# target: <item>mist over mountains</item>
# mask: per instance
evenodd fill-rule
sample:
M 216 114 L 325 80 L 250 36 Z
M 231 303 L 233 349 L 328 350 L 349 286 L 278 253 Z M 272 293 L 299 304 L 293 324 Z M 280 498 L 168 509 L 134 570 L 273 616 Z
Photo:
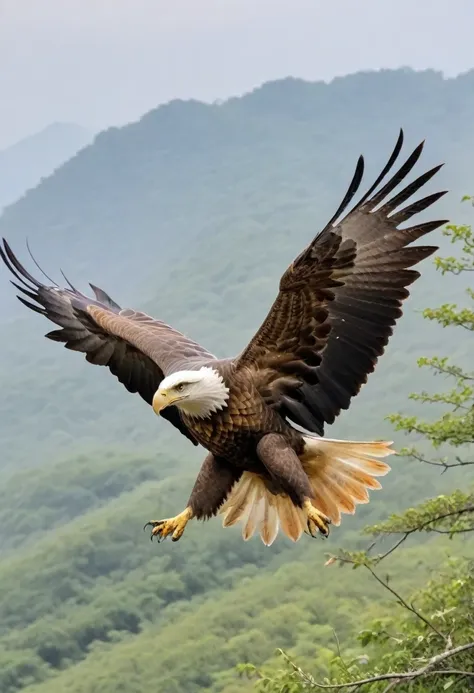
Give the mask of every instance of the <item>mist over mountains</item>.
M 29 190 L 37 186 L 43 178 L 50 176 L 56 168 L 69 159 L 81 149 L 92 141 L 93 133 L 85 128 L 75 124 L 65 123 L 54 123 L 40 131 L 0 151 L 0 214 L 2 209 L 18 200 Z

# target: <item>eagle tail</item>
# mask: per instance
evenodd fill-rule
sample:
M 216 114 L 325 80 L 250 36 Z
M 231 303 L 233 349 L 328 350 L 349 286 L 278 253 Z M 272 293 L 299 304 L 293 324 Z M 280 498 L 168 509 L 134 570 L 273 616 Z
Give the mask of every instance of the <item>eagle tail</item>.
M 341 513 L 354 514 L 356 504 L 369 502 L 368 489 L 376 490 L 382 486 L 375 477 L 387 474 L 391 467 L 380 460 L 396 452 L 390 448 L 393 442 L 357 442 L 305 436 L 305 449 L 300 459 L 309 479 L 313 493 L 312 504 L 329 518 L 337 527 L 341 521 Z M 224 527 L 232 526 L 241 520 L 243 540 L 248 540 L 258 531 L 264 544 L 271 545 L 275 539 L 280 528 L 285 535 L 294 541 L 298 541 L 302 534 L 307 531 L 307 518 L 304 510 L 296 506 L 287 495 L 274 495 L 266 486 L 263 478 L 251 472 L 244 472 L 219 512 L 224 515 L 223 523 Z
M 258 531 L 264 544 L 268 546 L 274 542 L 280 527 L 284 533 L 295 541 L 299 539 L 306 527 L 304 511 L 294 505 L 289 497 L 285 495 L 275 495 L 268 490 L 262 477 L 250 472 L 244 472 L 219 512 L 224 514 L 223 527 L 232 526 L 241 520 L 243 540 L 247 541 Z
M 356 505 L 369 502 L 368 490 L 376 490 L 381 488 L 381 484 L 375 477 L 387 475 L 391 467 L 380 459 L 396 453 L 390 446 L 394 443 L 381 441 L 369 442 L 348 441 L 305 436 L 305 450 L 300 457 L 303 467 L 309 478 L 313 493 L 312 504 L 328 517 L 334 525 L 339 526 L 341 521 L 341 513 L 354 514 Z

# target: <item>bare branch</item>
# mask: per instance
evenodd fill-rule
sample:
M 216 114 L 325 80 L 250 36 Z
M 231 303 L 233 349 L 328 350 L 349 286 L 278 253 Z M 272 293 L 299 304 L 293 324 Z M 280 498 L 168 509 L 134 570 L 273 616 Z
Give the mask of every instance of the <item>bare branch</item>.
M 443 468 L 443 473 L 449 469 L 457 467 L 461 467 L 465 466 L 474 465 L 474 460 L 463 460 L 458 456 L 455 457 L 456 461 L 452 463 L 444 461 L 441 459 L 435 460 L 431 460 L 427 458 L 413 450 L 410 450 L 407 456 L 429 465 Z
M 438 635 L 441 639 L 446 641 L 446 637 L 427 619 L 419 612 L 415 608 L 412 603 L 410 606 L 389 584 L 377 575 L 371 566 L 367 565 L 365 566 L 374 578 L 380 584 L 392 594 L 402 606 L 412 613 L 425 623 L 430 629 Z
M 361 563 L 371 574 L 376 581 L 394 596 L 399 604 L 419 618 L 428 627 L 443 640 L 447 643 L 447 637 L 442 634 L 438 629 L 412 605 L 408 604 L 404 598 L 398 593 L 385 581 L 378 575 L 368 563 Z M 348 557 L 340 556 L 336 559 L 341 563 L 356 565 L 355 561 Z
M 414 530 L 410 530 L 410 531 L 405 532 L 401 538 L 388 550 L 384 553 L 377 556 L 377 563 L 378 563 L 384 559 L 396 550 L 410 535 Z M 372 546 L 375 546 L 375 541 L 374 543 Z

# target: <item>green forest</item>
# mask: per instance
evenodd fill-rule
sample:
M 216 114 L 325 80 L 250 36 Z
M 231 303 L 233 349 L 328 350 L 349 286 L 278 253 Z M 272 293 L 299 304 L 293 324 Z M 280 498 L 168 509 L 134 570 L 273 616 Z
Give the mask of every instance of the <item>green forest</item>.
M 257 539 L 243 542 L 238 528 L 223 529 L 219 519 L 190 525 L 180 543 L 151 543 L 142 526 L 150 517 L 169 515 L 186 500 L 203 456 L 104 370 L 42 338 L 50 328 L 42 317 L 28 313 L 16 300 L 6 272 L 1 269 L 0 416 L 0 693 L 238 693 L 258 690 L 273 693 L 297 693 L 331 685 L 333 690 L 358 690 L 356 681 L 391 670 L 405 672 L 447 649 L 446 632 L 455 644 L 474 639 L 472 612 L 474 543 L 469 539 L 472 499 L 472 375 L 472 276 L 470 262 L 472 205 L 460 198 L 473 190 L 474 71 L 450 80 L 433 71 L 403 70 L 354 74 L 325 84 L 289 79 L 268 83 L 251 93 L 217 104 L 174 101 L 147 114 L 137 123 L 107 130 L 2 214 L 0 232 L 28 265 L 25 236 L 43 269 L 59 282 L 60 268 L 81 291 L 90 281 L 106 290 L 121 306 L 142 309 L 175 325 L 221 357 L 238 353 L 256 330 L 275 295 L 281 273 L 333 214 L 347 187 L 360 152 L 366 157 L 365 191 L 387 159 L 402 125 L 407 139 L 406 150 L 426 138 L 421 168 L 446 162 L 428 192 L 445 188 L 451 191 L 436 205 L 439 218 L 449 218 L 455 226 L 434 234 L 442 260 L 427 260 L 384 357 L 360 395 L 326 434 L 362 440 L 389 436 L 407 455 L 396 457 L 381 489 L 325 541 L 304 538 L 296 544 L 279 537 L 269 549 Z M 423 678 L 398 682 L 396 690 L 467 692 L 466 675 L 443 675 L 438 689 Z M 431 623 L 434 613 L 437 633 L 401 606 L 396 595 L 408 595 Z M 451 669 L 473 668 L 473 652 L 448 664 Z M 379 564 L 381 555 L 408 532 L 406 540 Z M 366 690 L 382 691 L 395 680 L 383 680 Z M 376 538 L 378 554 L 366 551 Z M 445 372 L 448 355 L 456 370 Z

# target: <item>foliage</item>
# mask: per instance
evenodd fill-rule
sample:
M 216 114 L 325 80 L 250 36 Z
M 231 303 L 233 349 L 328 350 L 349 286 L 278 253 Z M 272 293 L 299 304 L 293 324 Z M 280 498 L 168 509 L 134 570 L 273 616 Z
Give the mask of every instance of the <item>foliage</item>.
M 359 633 L 358 639 L 365 652 L 349 658 L 339 650 L 330 663 L 327 676 L 322 680 L 308 673 L 295 663 L 294 659 L 282 653 L 288 667 L 276 674 L 266 675 L 254 668 L 243 670 L 258 678 L 257 688 L 268 693 L 296 693 L 313 690 L 389 692 L 393 690 L 441 692 L 447 690 L 463 692 L 471 689 L 474 684 L 474 563 L 461 555 L 466 548 L 463 538 L 474 537 L 474 489 L 471 478 L 466 475 L 464 489 L 432 498 L 414 507 L 367 528 L 366 532 L 375 538 L 369 549 L 356 552 L 342 551 L 328 559 L 326 565 L 340 564 L 365 569 L 395 600 L 402 612 L 388 612 Z M 436 450 L 447 447 L 447 454 L 441 457 L 422 454 L 415 446 L 403 451 L 414 460 L 440 467 L 444 472 L 454 467 L 468 468 L 473 465 L 474 421 L 474 373 L 459 366 L 446 357 L 422 358 L 418 364 L 454 381 L 454 387 L 443 393 L 431 394 L 424 392 L 411 396 L 415 401 L 445 405 L 446 411 L 433 421 L 427 422 L 416 416 L 407 417 L 397 414 L 390 417 L 397 430 L 416 434 Z M 457 555 L 432 579 L 409 599 L 404 598 L 394 587 L 389 575 L 382 575 L 380 563 L 395 554 L 409 537 L 421 533 L 445 534 L 462 542 L 457 549 Z M 442 273 L 460 274 L 474 270 L 474 245 L 471 227 L 450 225 L 444 233 L 463 248 L 461 257 L 438 258 L 435 263 Z M 445 305 L 438 309 L 424 310 L 425 319 L 434 320 L 444 328 L 455 327 L 474 332 L 474 307 L 460 308 L 454 305 Z M 387 537 L 397 537 L 394 542 L 374 556 L 373 548 L 387 542 Z M 469 287 L 467 294 L 469 300 L 474 298 L 473 291 Z
M 239 661 L 257 656 L 260 663 L 273 661 L 274 642 L 293 648 L 310 664 L 316 651 L 325 668 L 334 625 L 341 638 L 348 638 L 357 627 L 357 603 L 364 612 L 377 614 L 377 589 L 368 592 L 362 579 L 344 578 L 336 585 L 319 579 L 324 561 L 325 542 L 303 541 L 296 545 L 279 539 L 269 551 L 258 541 L 242 542 L 239 531 L 222 530 L 219 520 L 190 526 L 182 543 L 153 545 L 141 528 L 148 517 L 168 514 L 184 503 L 194 475 L 163 478 L 159 474 L 178 465 L 174 459 L 160 460 L 154 468 L 147 457 L 126 460 L 117 454 L 83 461 L 75 457 L 46 467 L 34 477 L 23 472 L 11 479 L 2 498 L 2 515 L 9 531 L 20 518 L 15 540 L 3 535 L 9 547 L 0 564 L 0 582 L 4 598 L 0 599 L 0 691 L 12 693 L 43 681 L 47 691 L 75 690 L 88 693 L 99 678 L 113 690 L 119 675 L 129 685 L 138 675 L 124 665 L 123 645 L 128 662 L 140 662 L 140 685 L 148 691 L 149 682 L 167 676 L 171 679 L 159 692 L 168 693 L 175 686 L 192 693 L 202 690 L 202 677 L 211 676 L 210 690 L 216 693 L 236 685 L 234 666 Z M 409 586 L 415 586 L 444 555 L 445 547 L 424 550 L 427 565 L 413 573 L 419 559 L 413 552 L 399 576 L 410 575 Z M 369 518 L 375 523 L 380 513 L 375 500 L 341 529 L 348 540 L 357 541 L 356 529 Z M 214 638 L 213 645 L 203 659 L 201 634 Z M 21 512 L 21 504 L 36 503 L 35 515 Z M 387 496 L 383 503 L 394 510 L 398 507 Z M 175 654 L 182 648 L 187 653 L 184 661 Z M 162 656 L 151 656 L 158 647 Z

